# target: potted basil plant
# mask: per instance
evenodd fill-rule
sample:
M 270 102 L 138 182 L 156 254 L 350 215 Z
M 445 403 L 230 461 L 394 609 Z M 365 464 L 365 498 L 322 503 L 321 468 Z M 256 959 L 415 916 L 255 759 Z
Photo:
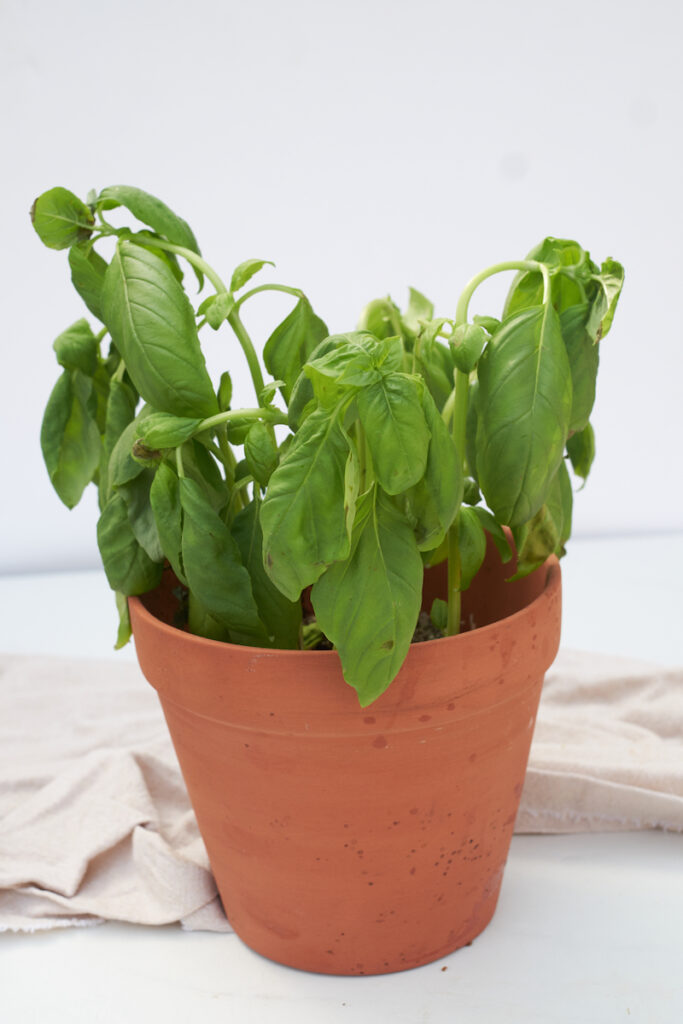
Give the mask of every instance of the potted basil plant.
M 610 328 L 623 280 L 623 268 L 611 258 L 598 266 L 577 242 L 547 237 L 523 259 L 497 263 L 471 278 L 450 317 L 436 316 L 431 301 L 412 288 L 404 311 L 388 297 L 369 302 L 355 330 L 332 335 L 299 288 L 252 280 L 269 261 L 248 258 L 225 279 L 202 257 L 191 227 L 159 200 L 137 188 L 113 185 L 82 200 L 60 186 L 42 194 L 32 206 L 33 227 L 47 247 L 67 250 L 73 285 L 92 316 L 69 325 L 53 342 L 61 373 L 46 407 L 40 438 L 48 474 L 62 502 L 73 508 L 90 482 L 99 489 L 99 552 L 120 613 L 117 647 L 128 641 L 132 624 L 141 666 L 159 694 L 229 920 L 249 945 L 282 963 L 330 973 L 379 973 L 423 964 L 472 941 L 494 912 L 520 795 L 542 680 L 559 644 L 561 557 L 571 528 L 572 482 L 588 477 L 595 449 L 591 424 L 600 342 Z M 230 367 L 214 382 L 208 374 L 199 336 L 223 329 L 246 358 L 255 397 L 250 405 L 234 404 Z M 292 296 L 292 310 L 265 341 L 261 361 L 242 319 L 243 308 L 271 289 Z M 502 271 L 515 273 L 500 318 L 470 314 L 471 300 L 481 282 Z M 187 269 L 210 293 L 200 301 L 189 298 Z M 138 226 L 113 224 L 110 210 L 132 214 Z

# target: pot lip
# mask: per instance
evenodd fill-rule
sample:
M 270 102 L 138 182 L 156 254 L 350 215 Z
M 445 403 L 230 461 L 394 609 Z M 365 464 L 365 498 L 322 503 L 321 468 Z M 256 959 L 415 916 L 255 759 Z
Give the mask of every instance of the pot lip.
M 142 595 L 128 596 L 128 602 L 137 619 L 142 620 L 147 627 L 169 638 L 181 638 L 189 644 L 223 650 L 230 649 L 243 654 L 247 652 L 252 655 L 293 659 L 304 657 L 309 661 L 314 657 L 323 662 L 331 663 L 339 658 L 337 650 L 311 650 L 276 648 L 266 648 L 239 644 L 202 637 L 168 624 L 148 610 L 142 599 Z M 542 566 L 547 573 L 542 591 L 535 599 L 512 614 L 481 627 L 452 636 L 442 637 L 411 644 L 407 657 L 417 648 L 432 652 L 438 644 L 461 642 L 473 637 L 485 638 L 501 628 L 502 623 L 512 623 L 531 613 L 560 588 L 561 570 L 557 555 L 551 555 Z

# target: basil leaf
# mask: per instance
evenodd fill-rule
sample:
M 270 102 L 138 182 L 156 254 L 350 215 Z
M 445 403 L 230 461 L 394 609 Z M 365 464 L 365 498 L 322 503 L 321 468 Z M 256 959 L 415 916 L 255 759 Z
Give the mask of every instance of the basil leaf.
M 231 294 L 224 292 L 216 295 L 213 302 L 207 308 L 205 312 L 207 321 L 213 330 L 218 330 L 223 323 L 227 318 L 235 306 L 235 299 Z
M 599 361 L 599 347 L 590 337 L 587 328 L 590 305 L 586 302 L 568 308 L 560 315 L 560 325 L 569 360 L 572 382 L 572 409 L 569 424 L 569 431 L 581 431 L 586 425 L 595 401 L 596 383 Z
M 402 323 L 409 337 L 415 338 L 419 333 L 421 326 L 421 321 L 431 321 L 434 316 L 434 308 L 433 303 L 417 290 L 411 287 L 409 290 L 409 304 L 407 309 L 401 316 Z
M 237 543 L 242 561 L 250 576 L 253 593 L 260 617 L 266 628 L 272 646 L 279 649 L 297 649 L 299 645 L 299 633 L 302 617 L 301 603 L 297 601 L 289 601 L 275 586 L 263 568 L 263 539 L 257 503 L 252 501 L 238 513 L 231 526 L 231 532 Z
M 156 587 L 160 583 L 163 566 L 152 561 L 136 539 L 129 520 L 126 502 L 120 493 L 114 493 L 105 506 L 98 521 L 97 532 L 98 545 L 109 584 L 112 589 L 126 595 L 134 595 L 144 593 Z
M 230 289 L 231 293 L 237 291 L 243 287 L 251 278 L 255 274 L 263 268 L 267 264 L 274 267 L 275 265 L 271 260 L 250 259 L 239 264 L 232 274 Z
M 463 481 L 460 460 L 451 436 L 429 393 L 425 389 L 422 401 L 425 418 L 430 434 L 427 461 L 423 478 L 400 497 L 407 518 L 414 530 L 418 548 L 422 551 L 431 551 L 439 546 L 451 524 L 462 499 L 463 491 Z
M 418 343 L 419 353 L 416 367 L 424 378 L 428 388 L 439 410 L 442 410 L 446 401 L 453 390 L 454 384 L 454 360 L 449 348 L 434 338 L 422 337 Z
M 578 243 L 572 240 L 548 237 L 532 249 L 526 258 L 543 263 L 551 270 L 551 297 L 553 306 L 560 313 L 571 305 L 579 304 L 586 300 L 586 288 L 590 283 L 592 272 L 589 256 Z M 544 290 L 543 278 L 540 271 L 522 271 L 514 279 L 505 302 L 504 320 L 525 308 L 542 305 Z
M 545 500 L 547 489 L 561 462 L 568 432 L 572 398 L 570 368 L 557 314 L 551 305 L 524 310 L 504 321 L 487 346 L 479 363 L 478 425 L 476 439 L 476 468 L 479 485 L 489 507 L 500 522 L 515 525 L 525 522 L 536 513 Z
M 144 466 L 133 458 L 132 452 L 134 443 L 141 430 L 141 424 L 153 412 L 149 406 L 143 406 L 137 416 L 124 427 L 112 448 L 109 461 L 108 476 L 108 487 L 117 487 L 133 479 L 143 471 Z M 116 409 L 117 415 L 124 416 L 126 411 L 126 396 L 122 394 L 118 400 L 121 406 Z
M 192 308 L 184 292 L 165 263 L 143 247 L 124 240 L 118 243 L 116 252 L 106 273 L 103 297 L 105 320 L 132 380 L 143 398 L 158 410 L 188 417 L 208 417 L 219 410 L 200 346 Z
M 546 502 L 522 529 L 513 530 L 518 549 L 517 571 L 511 579 L 515 580 L 526 576 L 544 563 L 549 556 L 554 553 L 561 557 L 565 552 L 564 546 L 571 533 L 571 527 L 573 496 L 568 472 L 563 460 L 549 488 Z
M 213 617 L 228 628 L 232 638 L 239 634 L 239 641 L 258 645 L 267 643 L 267 635 L 254 600 L 249 574 L 242 563 L 238 547 L 228 528 L 214 510 L 201 489 L 193 480 L 184 477 L 180 482 L 180 498 L 183 515 L 182 538 L 182 561 L 189 588 Z
M 460 324 L 453 332 L 449 340 L 455 366 L 462 372 L 469 374 L 476 366 L 489 336 L 483 326 L 474 324 Z
M 367 331 L 380 340 L 388 338 L 397 333 L 397 328 L 401 323 L 401 317 L 399 309 L 388 296 L 387 298 L 373 300 L 365 306 L 361 313 L 357 329 Z
M 506 535 L 501 526 L 492 514 L 487 510 L 481 507 L 473 507 L 471 510 L 477 518 L 486 532 L 490 534 L 493 541 L 499 553 L 503 564 L 507 564 L 513 557 L 513 551 Z
M 144 419 L 138 438 L 147 448 L 154 450 L 174 448 L 180 445 L 190 438 L 197 430 L 202 420 L 197 418 L 178 417 L 168 413 L 158 412 L 153 412 Z
M 574 473 L 580 478 L 585 481 L 589 474 L 595 457 L 595 437 L 592 425 L 588 423 L 585 428 L 569 437 L 566 448 Z
M 482 565 L 486 552 L 486 538 L 483 526 L 477 513 L 479 510 L 466 506 L 461 507 L 457 521 L 457 537 L 460 561 L 461 578 L 460 583 L 460 591 L 467 591 L 474 577 Z
M 364 708 L 384 692 L 399 671 L 410 645 L 421 606 L 423 567 L 411 528 L 400 512 L 386 495 L 374 488 L 359 500 L 350 554 L 348 558 L 331 566 L 314 585 L 311 598 L 320 627 L 338 649 L 346 682 L 357 690 L 360 703 Z
M 95 220 L 90 209 L 70 191 L 61 187 L 56 187 L 44 193 L 35 200 L 31 210 L 31 218 L 34 228 L 42 241 L 46 246 L 56 250 L 67 248 L 80 241 L 87 239 L 91 234 Z
M 104 188 L 97 198 L 97 204 L 104 210 L 112 209 L 119 206 L 124 206 L 139 220 L 152 228 L 155 232 L 174 244 L 187 248 L 200 255 L 200 251 L 195 237 L 188 223 L 178 216 L 162 201 L 150 194 L 138 188 L 124 185 L 115 185 Z
M 217 396 L 220 411 L 228 411 L 231 405 L 233 390 L 232 380 L 229 372 L 225 371 L 221 374 Z
M 624 281 L 624 269 L 618 262 L 609 259 L 603 263 L 599 272 L 595 272 L 592 279 L 596 286 L 596 293 L 587 326 L 588 333 L 597 342 L 607 334 L 610 328 Z
M 249 472 L 260 485 L 266 486 L 279 461 L 278 450 L 272 429 L 262 422 L 258 421 L 253 424 L 246 436 L 244 444 L 245 456 Z
M 285 382 L 282 392 L 285 400 L 289 401 L 292 389 L 304 365 L 316 347 L 329 333 L 323 321 L 315 315 L 307 298 L 302 296 L 292 311 L 279 326 L 275 329 L 264 346 L 263 356 L 266 367 L 270 375 Z
M 78 504 L 85 488 L 92 479 L 99 465 L 101 441 L 99 431 L 91 411 L 92 381 L 78 370 L 65 370 L 58 380 L 49 398 L 42 422 L 40 441 L 45 464 L 54 489 L 63 503 L 71 509 Z
M 59 364 L 67 369 L 81 370 L 86 376 L 93 377 L 98 367 L 99 345 L 86 319 L 80 319 L 70 326 L 55 339 L 53 346 Z
M 188 590 L 188 628 L 190 632 L 196 635 L 221 642 L 230 642 L 231 638 L 230 633 L 226 626 L 212 616 L 193 591 Z
M 117 591 L 115 595 L 117 609 L 119 616 L 119 623 L 115 645 L 116 650 L 123 648 L 129 641 L 132 635 L 132 631 L 127 596 Z
M 345 474 L 348 451 L 348 442 L 335 416 L 324 410 L 316 410 L 306 419 L 280 464 L 271 477 L 260 515 L 263 534 L 264 563 L 266 571 L 280 591 L 294 602 L 304 588 L 315 581 L 330 563 L 348 557 L 350 542 L 350 523 L 344 506 Z
M 187 583 L 182 562 L 182 515 L 179 480 L 174 468 L 164 460 L 158 467 L 150 488 L 149 499 L 154 516 L 159 539 L 164 555 L 169 562 L 175 574 L 182 583 Z
M 362 389 L 357 396 L 359 418 L 365 430 L 377 478 L 383 489 L 389 494 L 397 494 L 417 483 L 425 473 L 430 438 L 417 381 L 405 375 L 389 372 L 379 381 Z
M 89 310 L 99 321 L 104 322 L 102 307 L 102 292 L 107 265 L 106 261 L 93 249 L 92 245 L 85 243 L 75 243 L 69 250 L 68 259 L 70 267 L 72 283 Z
M 129 522 L 135 538 L 153 562 L 163 562 L 164 554 L 150 501 L 150 491 L 155 475 L 154 469 L 144 469 L 141 474 L 118 488 L 118 492 L 122 495 L 127 506 Z

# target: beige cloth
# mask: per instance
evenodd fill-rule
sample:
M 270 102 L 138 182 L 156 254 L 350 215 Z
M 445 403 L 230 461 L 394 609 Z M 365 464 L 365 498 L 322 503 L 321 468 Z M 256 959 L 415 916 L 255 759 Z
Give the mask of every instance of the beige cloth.
M 157 699 L 133 662 L 94 662 L 33 657 L 0 657 L 0 930 L 36 930 L 114 920 L 153 925 L 179 921 L 189 929 L 229 931 Z M 683 669 L 668 671 L 608 657 L 562 652 L 546 680 L 516 831 L 564 832 L 655 827 L 683 831 Z

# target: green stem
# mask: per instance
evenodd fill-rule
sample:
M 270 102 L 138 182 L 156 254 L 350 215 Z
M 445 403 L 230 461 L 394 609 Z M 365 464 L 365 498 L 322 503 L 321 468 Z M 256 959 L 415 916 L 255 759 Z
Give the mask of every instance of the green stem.
M 288 420 L 285 414 L 272 408 L 256 408 L 254 409 L 240 409 L 227 411 L 216 414 L 201 421 L 197 427 L 195 433 L 200 433 L 220 425 L 228 423 L 233 420 L 254 420 L 261 419 L 268 423 L 275 423 L 286 424 Z
M 182 257 L 203 273 L 214 286 L 218 294 L 229 293 L 229 289 L 217 273 L 205 260 L 192 250 L 158 238 L 151 238 L 140 234 L 130 236 L 130 240 L 138 244 L 152 248 L 156 248 L 172 252 Z M 240 319 L 235 305 L 227 318 L 242 348 L 247 361 L 258 401 L 264 388 L 264 382 L 259 360 L 250 337 Z
M 183 446 L 179 446 L 175 449 L 176 459 L 176 463 L 178 475 L 179 479 L 183 479 L 185 475 L 181 448 Z
M 550 291 L 550 277 L 547 267 L 543 264 L 533 260 L 525 260 L 523 261 L 507 261 L 496 264 L 484 270 L 470 280 L 459 298 L 456 310 L 456 318 L 455 323 L 457 327 L 467 322 L 468 309 L 470 300 L 477 287 L 488 278 L 499 273 L 512 270 L 538 272 L 542 273 L 544 281 L 544 303 L 548 302 Z
M 263 291 L 277 291 L 292 295 L 298 298 L 303 297 L 303 292 L 299 289 L 273 283 L 267 283 L 256 287 L 244 294 L 236 301 L 235 308 L 237 311 L 245 301 L 251 297 Z

